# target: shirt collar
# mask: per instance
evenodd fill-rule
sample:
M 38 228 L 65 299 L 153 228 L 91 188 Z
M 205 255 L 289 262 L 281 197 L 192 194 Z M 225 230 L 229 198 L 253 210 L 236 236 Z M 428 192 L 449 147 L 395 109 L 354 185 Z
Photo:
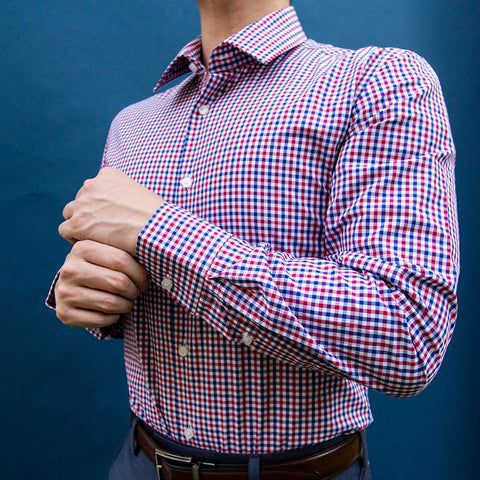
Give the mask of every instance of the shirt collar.
M 301 44 L 307 39 L 299 21 L 293 5 L 285 8 L 275 11 L 253 23 L 224 40 L 213 52 L 212 61 L 216 52 L 227 47 L 233 47 L 232 51 L 236 53 L 243 52 L 248 57 L 266 65 L 282 54 Z M 189 67 L 192 62 L 198 69 L 201 62 L 201 37 L 197 37 L 183 48 L 167 68 L 154 90 L 155 91 L 176 78 L 191 71 Z

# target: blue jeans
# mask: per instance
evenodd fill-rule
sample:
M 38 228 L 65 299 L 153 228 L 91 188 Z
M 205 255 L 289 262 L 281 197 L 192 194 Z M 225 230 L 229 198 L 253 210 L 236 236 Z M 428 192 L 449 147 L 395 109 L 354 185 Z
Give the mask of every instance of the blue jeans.
M 132 423 L 129 431 L 110 469 L 108 480 L 158 480 L 155 466 L 152 463 L 141 450 L 137 448 L 134 438 L 134 429 L 138 420 L 136 418 Z M 366 438 L 363 433 L 362 438 L 364 449 L 364 456 L 351 467 L 331 480 L 371 480 L 371 474 L 369 465 Z

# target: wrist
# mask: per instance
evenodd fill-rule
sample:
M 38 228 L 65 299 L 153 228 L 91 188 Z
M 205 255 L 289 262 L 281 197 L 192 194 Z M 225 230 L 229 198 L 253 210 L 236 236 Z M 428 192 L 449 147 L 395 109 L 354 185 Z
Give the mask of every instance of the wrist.
M 136 257 L 137 244 L 139 236 L 153 216 L 161 207 L 165 202 L 162 198 L 151 192 L 150 198 L 142 205 L 139 215 L 134 225 L 128 238 L 128 243 L 125 250 L 133 257 Z

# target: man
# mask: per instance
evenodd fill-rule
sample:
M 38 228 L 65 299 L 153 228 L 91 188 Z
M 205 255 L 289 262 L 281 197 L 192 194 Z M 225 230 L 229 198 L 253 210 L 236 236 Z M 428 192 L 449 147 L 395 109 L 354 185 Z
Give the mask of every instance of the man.
M 454 179 L 454 147 L 439 83 L 427 62 L 411 52 L 373 48 L 351 51 L 307 41 L 294 11 L 287 0 L 199 0 L 202 35 L 182 49 L 161 78 L 157 89 L 183 74 L 190 74 L 181 84 L 123 110 L 112 123 L 100 174 L 83 185 L 74 201 L 66 205 L 60 235 L 74 243 L 48 300 L 64 323 L 88 328 L 99 338 L 123 338 L 132 413 L 131 430 L 111 469 L 110 478 L 155 478 L 157 468 L 162 478 L 245 479 L 370 478 L 364 431 L 372 420 L 366 388 L 405 398 L 421 391 L 437 373 L 455 324 L 458 247 Z

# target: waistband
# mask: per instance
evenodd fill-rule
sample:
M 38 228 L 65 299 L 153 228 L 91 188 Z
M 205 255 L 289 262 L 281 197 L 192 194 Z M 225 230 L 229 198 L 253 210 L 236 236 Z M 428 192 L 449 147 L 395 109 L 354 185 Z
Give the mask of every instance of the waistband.
M 248 463 L 249 458 L 253 455 L 260 457 L 263 463 L 275 463 L 279 461 L 294 459 L 314 454 L 320 451 L 326 450 L 344 441 L 353 435 L 341 435 L 329 440 L 323 442 L 285 451 L 263 454 L 251 454 L 221 453 L 216 451 L 189 446 L 174 440 L 160 433 L 137 417 L 131 412 L 131 423 L 136 420 L 143 428 L 156 442 L 161 448 L 174 454 L 191 457 L 195 461 L 199 460 L 208 461 L 219 463 L 242 464 Z
M 364 470 L 364 432 L 359 432 L 349 435 L 344 435 L 328 441 L 289 451 L 266 454 L 240 454 L 222 453 L 184 445 L 157 432 L 132 414 L 131 422 L 137 449 L 142 450 L 156 468 L 160 480 L 218 480 L 222 479 L 237 480 L 289 480 L 305 480 L 315 478 L 330 479 L 351 467 L 355 462 L 360 461 Z

